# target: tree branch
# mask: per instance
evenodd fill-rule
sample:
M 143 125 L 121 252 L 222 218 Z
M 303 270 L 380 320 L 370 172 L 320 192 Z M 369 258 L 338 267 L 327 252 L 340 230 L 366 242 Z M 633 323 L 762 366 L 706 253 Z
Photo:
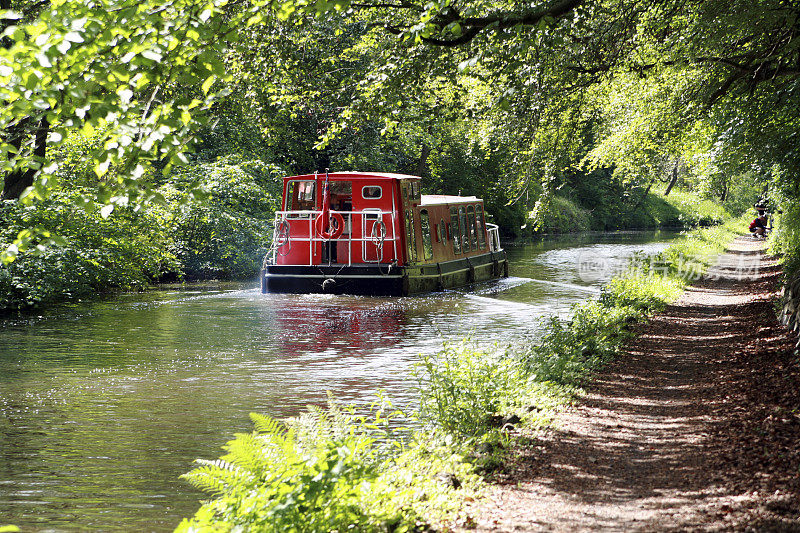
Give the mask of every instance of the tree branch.
M 581 5 L 586 0 L 561 0 L 548 7 L 522 13 L 515 14 L 509 13 L 498 13 L 480 17 L 462 17 L 457 10 L 450 8 L 440 14 L 434 21 L 440 28 L 452 23 L 458 23 L 462 28 L 462 34 L 451 39 L 422 37 L 422 41 L 431 45 L 445 47 L 453 47 L 468 43 L 483 31 L 489 28 L 507 29 L 517 26 L 534 26 L 547 17 L 557 19 L 565 16 L 573 12 L 575 8 Z M 391 33 L 396 35 L 403 32 L 398 26 L 386 25 L 385 28 Z

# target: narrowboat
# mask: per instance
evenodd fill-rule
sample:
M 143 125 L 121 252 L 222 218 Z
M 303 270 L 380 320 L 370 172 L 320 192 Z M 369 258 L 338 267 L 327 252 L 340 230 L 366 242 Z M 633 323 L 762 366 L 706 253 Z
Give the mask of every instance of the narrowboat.
M 497 226 L 486 222 L 483 201 L 473 196 L 420 195 L 420 177 L 393 173 L 329 172 L 283 178 L 282 210 L 276 212 L 273 241 L 261 270 L 261 292 L 354 294 L 361 295 L 409 295 L 453 288 L 509 275 L 506 252 L 501 248 Z

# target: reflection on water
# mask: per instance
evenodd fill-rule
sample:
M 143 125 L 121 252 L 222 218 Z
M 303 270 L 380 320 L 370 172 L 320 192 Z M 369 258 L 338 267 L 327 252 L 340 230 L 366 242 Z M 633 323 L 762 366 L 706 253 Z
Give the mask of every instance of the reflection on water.
M 62 308 L 37 316 L 0 321 L 0 523 L 14 523 L 32 531 L 113 530 L 167 531 L 195 510 L 202 496 L 178 478 L 197 457 L 213 458 L 234 431 L 250 431 L 249 412 L 256 411 L 279 417 L 293 415 L 309 404 L 324 405 L 327 389 L 344 401 L 369 403 L 381 389 L 399 406 L 413 404 L 414 394 L 408 371 L 420 352 L 435 352 L 445 340 L 471 336 L 484 342 L 506 341 L 530 332 L 542 315 L 565 315 L 573 303 L 596 294 L 611 272 L 586 276 L 578 266 L 583 256 L 600 257 L 606 265 L 623 264 L 634 251 L 656 252 L 671 234 L 616 233 L 585 236 L 508 247 L 512 277 L 466 289 L 409 298 L 377 298 L 316 295 L 263 295 L 256 289 L 225 285 L 196 290 L 162 290 Z

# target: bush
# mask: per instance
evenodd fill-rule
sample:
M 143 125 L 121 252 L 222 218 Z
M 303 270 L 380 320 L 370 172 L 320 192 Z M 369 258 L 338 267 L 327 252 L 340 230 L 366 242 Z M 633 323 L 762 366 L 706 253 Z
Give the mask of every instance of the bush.
M 431 421 L 439 429 L 447 433 L 465 436 L 475 436 L 486 432 L 491 426 L 488 419 L 493 415 L 506 411 L 509 406 L 508 399 L 514 398 L 523 376 L 521 366 L 502 352 L 489 352 L 477 350 L 466 341 L 459 345 L 447 344 L 437 355 L 423 355 L 415 370 L 415 376 L 419 384 L 420 400 L 419 416 L 424 420 Z
M 624 329 L 635 314 L 631 308 L 615 308 L 596 302 L 589 302 L 575 306 L 573 310 L 572 319 L 566 323 L 555 318 L 550 319 L 546 332 L 537 343 L 525 348 L 523 356 L 529 379 L 535 382 L 552 382 L 562 385 L 574 386 L 579 384 L 586 374 L 607 361 L 616 351 L 621 343 L 627 336 Z
M 770 240 L 771 252 L 781 256 L 785 272 L 790 276 L 800 271 L 800 201 L 792 199 L 785 199 L 781 202 L 782 214 L 777 215 L 775 230 Z
M 300 439 L 296 430 L 265 417 L 251 415 L 257 430 L 251 434 L 240 434 L 225 446 L 228 454 L 215 461 L 198 461 L 200 466 L 184 477 L 197 487 L 217 494 L 220 498 L 203 506 L 192 521 L 184 521 L 177 531 L 208 527 L 213 523 L 215 530 L 300 531 L 345 531 L 355 524 L 361 524 L 365 530 L 393 520 L 394 516 L 382 514 L 380 505 L 370 510 L 364 504 L 368 494 L 375 499 L 374 489 L 379 473 L 374 460 L 374 440 L 361 431 L 324 432 L 315 438 Z M 319 418 L 320 425 L 327 428 L 331 426 L 327 415 L 320 413 Z
M 271 243 L 274 212 L 278 207 L 281 196 L 281 170 L 258 161 L 241 161 L 231 156 L 214 163 L 197 164 L 183 168 L 160 191 L 170 200 L 172 215 L 171 234 L 174 239 L 171 250 L 181 263 L 180 274 L 190 279 L 250 279 L 255 277 L 260 269 L 262 260 Z M 201 203 L 187 203 L 185 189 L 198 182 L 209 195 L 208 201 Z
M 550 207 L 544 214 L 540 226 L 540 231 L 544 233 L 561 233 L 589 231 L 592 227 L 591 213 L 587 210 L 582 208 L 577 204 L 569 199 L 558 196 L 553 196 Z
M 18 310 L 115 290 L 140 289 L 153 282 L 165 279 L 251 279 L 256 276 L 271 241 L 273 214 L 279 202 L 281 183 L 277 176 L 281 171 L 258 161 L 244 161 L 228 158 L 212 164 L 200 164 L 183 168 L 157 190 L 165 201 L 147 204 L 139 210 L 117 205 L 112 214 L 105 219 L 96 207 L 84 204 L 83 196 L 91 191 L 82 187 L 55 191 L 49 198 L 27 207 L 18 202 L 4 202 L 0 207 L 0 244 L 3 250 L 10 245 L 21 231 L 33 228 L 60 236 L 65 241 L 60 245 L 40 246 L 31 252 L 20 254 L 14 262 L 0 269 L 0 310 Z M 204 202 L 188 203 L 188 191 L 201 183 L 211 198 Z
M 27 254 L 21 254 L 11 265 L 0 267 L 0 310 L 11 310 L 37 306 L 62 300 L 106 292 L 111 289 L 132 289 L 141 288 L 159 277 L 161 272 L 178 268 L 176 258 L 168 249 L 169 238 L 165 229 L 166 212 L 160 207 L 141 213 L 125 208 L 117 208 L 113 217 L 103 218 L 99 212 L 78 207 L 81 191 L 76 190 L 68 192 L 56 192 L 49 198 L 31 207 L 25 207 L 15 202 L 5 202 L 0 211 L 3 229 L 0 235 L 0 245 L 4 248 L 11 244 L 20 231 L 29 228 L 44 228 L 65 238 L 61 246 L 40 247 Z

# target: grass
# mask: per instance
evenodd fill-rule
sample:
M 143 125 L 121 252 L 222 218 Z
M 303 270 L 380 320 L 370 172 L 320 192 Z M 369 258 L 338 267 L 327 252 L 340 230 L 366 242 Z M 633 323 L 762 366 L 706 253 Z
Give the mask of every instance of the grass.
M 724 208 L 716 202 L 689 191 L 678 189 L 673 189 L 668 196 L 663 196 L 663 190 L 655 187 L 645 201 L 645 208 L 652 218 L 656 226 L 667 227 L 690 227 L 719 225 L 730 216 Z
M 560 196 L 554 196 L 548 209 L 542 213 L 542 219 L 537 227 L 534 223 L 534 212 L 529 213 L 526 228 L 537 228 L 534 233 L 564 233 L 597 230 L 643 229 L 664 227 L 675 228 L 683 228 L 706 227 L 720 224 L 729 217 L 728 211 L 717 203 L 691 191 L 674 189 L 665 198 L 663 188 L 654 187 L 641 202 L 632 203 L 615 202 L 601 203 L 591 210 L 583 207 L 572 199 Z
M 678 298 L 686 284 L 707 270 L 714 257 L 746 224 L 738 219 L 718 227 L 692 231 L 657 256 L 636 256 L 627 273 L 606 285 L 599 299 L 575 305 L 569 320 L 548 319 L 539 338 L 513 346 L 481 348 L 469 341 L 447 345 L 437 355 L 421 357 L 415 371 L 420 393 L 420 408 L 398 426 L 396 419 L 405 417 L 384 401 L 375 406 L 369 417 L 359 416 L 331 401 L 328 410 L 310 409 L 304 416 L 282 423 L 253 414 L 255 431 L 237 436 L 226 445 L 227 455 L 215 461 L 200 461 L 196 469 L 183 477 L 215 496 L 190 519 L 185 520 L 176 531 L 422 531 L 430 526 L 458 522 L 469 525 L 463 503 L 480 495 L 484 478 L 503 463 L 505 454 L 514 446 L 513 427 L 537 428 L 549 424 L 557 412 L 576 399 L 591 373 L 613 358 L 631 336 L 631 327 Z

